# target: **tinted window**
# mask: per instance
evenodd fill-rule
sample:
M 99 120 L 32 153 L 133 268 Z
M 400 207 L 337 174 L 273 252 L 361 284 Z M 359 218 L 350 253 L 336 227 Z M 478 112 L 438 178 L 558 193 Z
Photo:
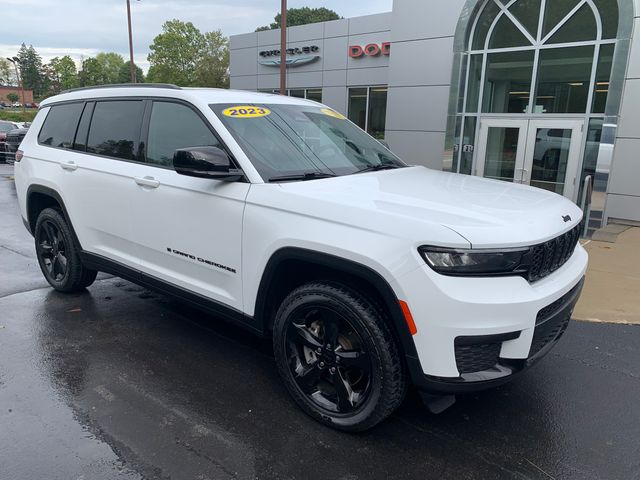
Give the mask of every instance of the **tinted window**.
M 89 125 L 95 102 L 90 102 L 85 105 L 78 127 L 73 148 L 76 150 L 85 151 Z
M 105 101 L 96 103 L 89 131 L 87 146 L 87 152 L 130 160 L 136 160 L 144 106 L 142 101 Z
M 38 137 L 39 143 L 53 147 L 66 148 L 71 148 L 74 138 L 79 118 L 83 108 L 83 103 L 74 103 L 70 104 L 56 105 L 51 107 L 46 118 Z
M 201 118 L 190 108 L 181 104 L 165 102 L 154 102 L 149 125 L 147 153 L 147 162 L 162 165 L 171 165 L 175 150 L 180 148 L 200 146 L 220 146 L 219 142 Z

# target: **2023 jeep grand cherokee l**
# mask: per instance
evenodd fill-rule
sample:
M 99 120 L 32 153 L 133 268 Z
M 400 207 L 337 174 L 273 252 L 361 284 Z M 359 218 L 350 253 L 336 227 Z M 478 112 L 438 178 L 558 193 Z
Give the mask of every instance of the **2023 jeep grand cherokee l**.
M 62 94 L 45 100 L 16 157 L 15 178 L 24 225 L 33 233 L 41 270 L 52 287 L 65 293 L 88 287 L 102 270 L 181 298 L 260 334 L 272 335 L 276 363 L 289 392 L 301 408 L 320 421 L 343 430 L 363 430 L 380 422 L 399 405 L 410 381 L 426 396 L 434 409 L 446 407 L 451 396 L 504 383 L 547 352 L 564 331 L 579 296 L 588 256 L 578 242 L 582 212 L 566 198 L 535 188 L 409 166 L 337 112 L 319 103 L 286 97 L 245 92 L 146 85 L 85 89 Z

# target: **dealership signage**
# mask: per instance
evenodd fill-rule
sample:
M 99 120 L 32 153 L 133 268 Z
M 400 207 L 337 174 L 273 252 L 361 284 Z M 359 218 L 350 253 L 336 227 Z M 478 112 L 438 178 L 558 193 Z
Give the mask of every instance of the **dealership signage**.
M 357 45 L 353 45 L 348 47 L 348 51 L 349 57 L 354 58 L 361 58 L 367 56 L 372 57 L 376 57 L 381 55 L 386 56 L 390 56 L 390 50 L 391 42 L 384 42 L 380 44 L 376 43 L 371 43 L 364 46 Z
M 321 58 L 319 54 L 320 48 L 316 45 L 292 48 L 288 48 L 286 51 L 287 56 L 285 65 L 293 67 L 311 63 Z M 270 66 L 280 66 L 281 62 L 280 57 L 281 52 L 279 48 L 272 50 L 265 50 L 259 52 L 260 59 L 258 61 L 261 65 Z

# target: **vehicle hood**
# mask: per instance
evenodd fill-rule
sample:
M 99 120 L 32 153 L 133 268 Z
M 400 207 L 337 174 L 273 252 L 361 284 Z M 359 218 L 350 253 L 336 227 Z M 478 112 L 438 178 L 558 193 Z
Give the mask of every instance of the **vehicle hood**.
M 555 237 L 571 229 L 582 220 L 582 212 L 574 203 L 559 195 L 540 189 L 517 184 L 433 170 L 422 167 L 411 167 L 401 169 L 367 173 L 310 181 L 279 184 L 297 209 L 309 208 L 329 219 L 384 230 L 411 231 L 417 242 L 440 244 L 435 225 L 455 231 L 475 248 L 491 248 L 534 245 Z

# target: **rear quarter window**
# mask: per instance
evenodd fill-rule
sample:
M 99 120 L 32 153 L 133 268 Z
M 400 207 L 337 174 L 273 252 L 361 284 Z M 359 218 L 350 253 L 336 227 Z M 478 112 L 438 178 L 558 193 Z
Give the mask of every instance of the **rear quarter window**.
M 77 126 L 83 107 L 83 103 L 71 103 L 69 104 L 55 105 L 51 107 L 40 131 L 38 137 L 38 141 L 41 145 L 45 145 L 58 148 L 70 148 L 72 147 Z

